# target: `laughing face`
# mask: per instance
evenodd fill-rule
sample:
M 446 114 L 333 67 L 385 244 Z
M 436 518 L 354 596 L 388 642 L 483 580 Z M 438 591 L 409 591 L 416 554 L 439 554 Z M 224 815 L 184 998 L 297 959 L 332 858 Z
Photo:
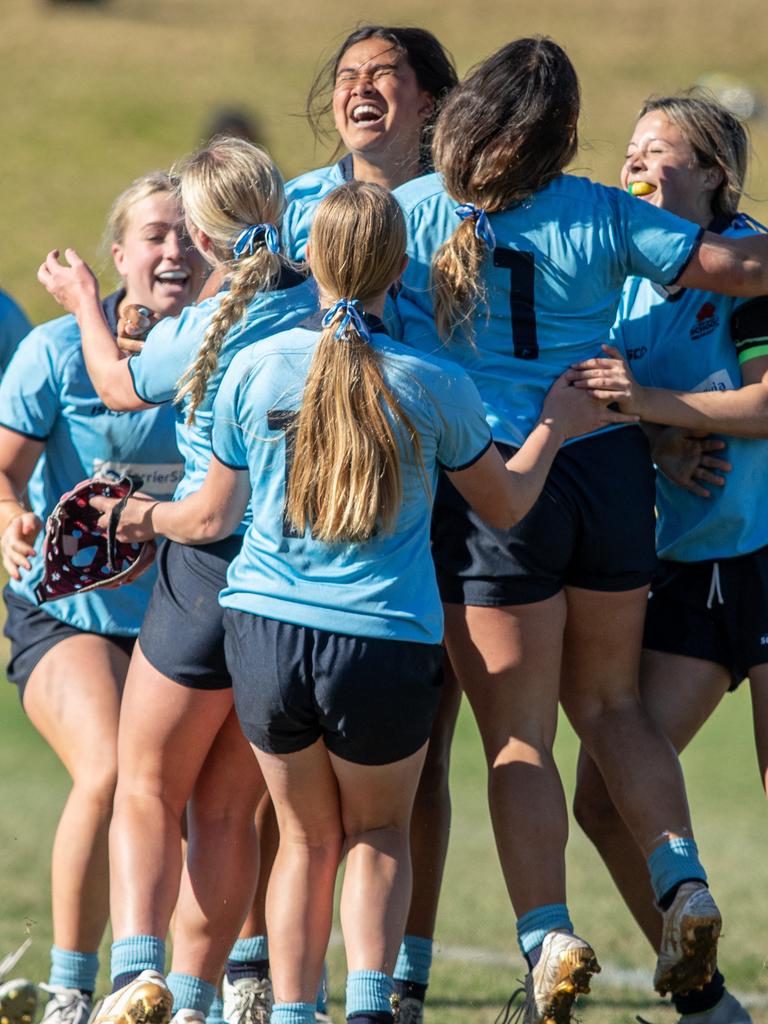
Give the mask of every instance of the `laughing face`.
M 335 125 L 345 145 L 351 153 L 367 157 L 385 153 L 395 161 L 418 156 L 422 126 L 434 109 L 434 98 L 420 87 L 415 73 L 404 55 L 388 41 L 377 36 L 352 45 L 342 56 L 336 70 L 333 103 Z
M 691 144 L 676 125 L 670 121 L 662 111 L 654 110 L 640 118 L 630 141 L 621 174 L 621 186 L 644 201 L 706 226 L 712 219 L 712 199 L 722 176 L 718 168 L 702 168 Z
M 125 302 L 145 305 L 161 316 L 174 316 L 195 300 L 202 283 L 204 262 L 187 237 L 179 205 L 169 193 L 157 192 L 137 202 L 130 208 L 123 240 L 111 246 L 116 268 L 123 279 L 126 290 Z

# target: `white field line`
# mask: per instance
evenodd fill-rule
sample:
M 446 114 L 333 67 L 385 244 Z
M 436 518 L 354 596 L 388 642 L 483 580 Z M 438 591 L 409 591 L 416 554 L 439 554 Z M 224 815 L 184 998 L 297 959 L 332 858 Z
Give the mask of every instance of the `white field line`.
M 638 968 L 624 968 L 601 960 L 601 973 L 594 983 L 598 987 L 619 990 L 628 989 L 653 996 L 651 985 L 651 972 Z M 435 958 L 465 964 L 470 963 L 493 967 L 508 967 L 512 966 L 510 956 L 498 951 L 468 946 L 444 946 L 436 943 L 434 954 Z M 731 990 L 733 995 L 747 1008 L 764 1008 L 766 1001 L 766 993 L 754 993 Z M 331 937 L 331 946 L 337 946 L 342 944 L 341 934 L 335 928 Z

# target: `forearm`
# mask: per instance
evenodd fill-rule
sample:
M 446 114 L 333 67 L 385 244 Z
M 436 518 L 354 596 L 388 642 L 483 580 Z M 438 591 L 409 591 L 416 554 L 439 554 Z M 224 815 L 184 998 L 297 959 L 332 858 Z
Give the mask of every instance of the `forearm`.
M 147 407 L 135 393 L 127 361 L 120 352 L 106 320 L 98 296 L 81 304 L 77 314 L 77 318 L 81 333 L 82 346 L 88 374 L 98 395 L 108 408 L 118 411 L 128 411 Z
M 735 436 L 759 438 L 768 437 L 768 388 L 761 383 L 748 385 L 736 390 L 699 392 L 695 393 L 644 387 L 637 411 L 644 421 L 692 430 L 723 433 Z
M 157 502 L 151 510 L 150 517 L 154 532 L 178 543 L 190 545 L 211 543 L 230 536 L 241 522 L 242 516 L 240 509 L 231 502 L 227 503 L 212 501 L 206 497 L 204 485 L 201 490 L 188 495 L 179 501 Z
M 509 481 L 515 521 L 522 519 L 540 496 L 555 457 L 564 439 L 563 433 L 547 420 L 542 420 L 534 428 L 520 449 L 506 464 L 509 475 Z

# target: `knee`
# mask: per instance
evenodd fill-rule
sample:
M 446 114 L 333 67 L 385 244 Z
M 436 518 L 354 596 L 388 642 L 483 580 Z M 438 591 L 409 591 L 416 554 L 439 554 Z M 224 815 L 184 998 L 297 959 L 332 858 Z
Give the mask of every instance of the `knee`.
M 103 756 L 96 759 L 92 762 L 77 769 L 73 777 L 73 794 L 75 798 L 85 801 L 92 806 L 100 809 L 104 814 L 109 815 L 112 811 L 117 783 L 117 765 L 116 756 L 105 751 Z
M 573 801 L 573 813 L 576 821 L 582 830 L 595 845 L 599 846 L 601 838 L 611 833 L 618 818 L 617 813 L 600 774 L 594 763 L 590 762 L 588 768 L 580 767 L 579 775 Z

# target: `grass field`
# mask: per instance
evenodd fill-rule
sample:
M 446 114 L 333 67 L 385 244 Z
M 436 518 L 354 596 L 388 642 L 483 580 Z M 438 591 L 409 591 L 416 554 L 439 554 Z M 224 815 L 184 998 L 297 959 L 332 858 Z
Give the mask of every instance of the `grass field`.
M 245 105 L 258 113 L 266 142 L 287 177 L 328 161 L 329 149 L 315 145 L 301 114 L 307 89 L 320 56 L 359 22 L 419 24 L 434 30 L 454 55 L 460 73 L 512 37 L 534 33 L 550 34 L 569 49 L 583 83 L 582 147 L 574 169 L 614 184 L 636 109 L 646 95 L 688 87 L 704 72 L 720 71 L 737 75 L 768 95 L 764 73 L 768 51 L 764 0 L 742 0 L 727 8 L 718 0 L 643 0 L 577 0 L 517 0 L 503 5 L 493 0 L 381 0 L 377 3 L 282 0 L 108 0 L 101 4 L 31 0 L 1 0 L 0 94 L 4 97 L 0 154 L 0 224 L 0 284 L 19 298 L 37 322 L 58 312 L 34 279 L 36 268 L 49 248 L 75 245 L 89 260 L 94 257 L 109 202 L 132 178 L 154 167 L 164 167 L 197 145 L 211 109 L 223 103 Z M 768 193 L 768 122 L 764 119 L 752 125 L 756 156 L 748 188 L 756 201 L 745 204 L 758 218 Z
M 753 761 L 748 694 L 745 687 L 729 699 L 684 757 L 697 836 L 725 918 L 720 964 L 735 991 L 748 994 L 755 1024 L 768 1024 L 768 926 L 764 895 L 768 888 L 765 809 Z M 465 708 L 457 733 L 453 764 L 454 825 L 437 935 L 438 951 L 433 972 L 428 1024 L 462 1024 L 467 1020 L 490 1024 L 523 973 L 514 942 L 514 929 L 495 856 L 486 807 L 484 770 L 475 727 Z M 19 968 L 37 981 L 47 977 L 50 930 L 48 868 L 53 829 L 67 790 L 66 774 L 21 713 L 14 689 L 0 684 L 0 806 L 4 809 L 0 851 L 0 955 L 16 947 L 29 927 L 35 940 Z M 607 874 L 586 840 L 574 825 L 568 851 L 569 899 L 575 926 L 593 942 L 605 967 L 583 1009 L 584 1024 L 619 1024 L 633 1020 L 636 1013 L 663 1024 L 677 1018 L 649 992 L 653 958 L 608 881 Z M 566 725 L 558 739 L 558 759 L 570 791 L 577 744 Z M 340 995 L 344 969 L 340 947 L 335 942 L 330 954 L 332 982 Z M 101 987 L 108 982 L 102 970 Z

